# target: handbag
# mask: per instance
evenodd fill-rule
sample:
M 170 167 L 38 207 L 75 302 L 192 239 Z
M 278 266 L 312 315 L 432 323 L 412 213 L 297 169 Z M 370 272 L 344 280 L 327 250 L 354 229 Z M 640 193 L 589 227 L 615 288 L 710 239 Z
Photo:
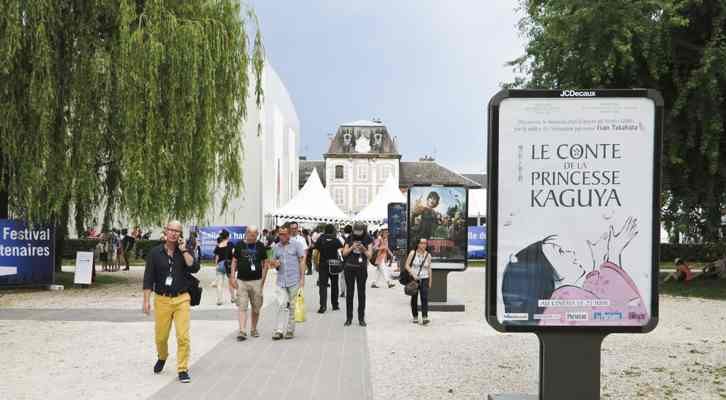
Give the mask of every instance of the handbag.
M 294 301 L 295 306 L 294 315 L 295 322 L 304 322 L 306 318 L 305 315 L 305 309 L 304 292 L 302 288 L 299 288 Z
M 191 282 L 188 288 L 188 292 L 190 295 L 191 300 L 190 302 L 190 306 L 195 306 L 200 305 L 203 288 L 199 286 L 200 281 L 191 274 L 189 275 Z
M 333 275 L 337 275 L 343 272 L 343 262 L 339 259 L 329 259 L 327 261 L 329 269 L 329 273 Z

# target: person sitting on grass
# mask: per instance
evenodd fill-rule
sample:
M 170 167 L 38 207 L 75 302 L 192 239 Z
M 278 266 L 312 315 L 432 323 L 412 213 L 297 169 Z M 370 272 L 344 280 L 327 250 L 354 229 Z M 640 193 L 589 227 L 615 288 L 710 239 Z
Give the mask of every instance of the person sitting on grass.
M 675 279 L 677 281 L 681 281 L 688 282 L 694 278 L 694 274 L 691 272 L 690 267 L 685 261 L 679 258 L 675 258 L 675 264 L 676 270 L 668 275 L 663 282 L 665 283 L 671 279 Z
M 710 278 L 715 279 L 717 278 L 726 279 L 726 258 L 723 258 L 707 264 L 703 267 L 701 278 Z

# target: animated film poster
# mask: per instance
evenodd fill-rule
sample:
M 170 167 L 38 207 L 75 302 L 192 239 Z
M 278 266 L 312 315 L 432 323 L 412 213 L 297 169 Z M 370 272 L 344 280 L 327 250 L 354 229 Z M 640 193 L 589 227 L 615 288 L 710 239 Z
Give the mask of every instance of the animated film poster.
M 407 248 L 407 207 L 405 203 L 389 203 L 388 206 L 387 217 L 389 232 L 389 246 L 392 251 L 400 256 L 402 252 L 405 255 Z
M 576 326 L 645 326 L 650 318 L 653 269 L 653 219 L 655 103 L 652 99 L 642 97 L 596 98 L 571 99 L 551 98 L 505 98 L 499 108 L 497 248 L 497 319 L 504 325 Z
M 435 267 L 441 268 L 464 269 L 466 260 L 468 239 L 467 222 L 467 193 L 465 187 L 412 186 L 409 190 L 409 248 L 413 249 L 421 238 L 428 238 L 428 249 L 432 256 L 432 262 Z

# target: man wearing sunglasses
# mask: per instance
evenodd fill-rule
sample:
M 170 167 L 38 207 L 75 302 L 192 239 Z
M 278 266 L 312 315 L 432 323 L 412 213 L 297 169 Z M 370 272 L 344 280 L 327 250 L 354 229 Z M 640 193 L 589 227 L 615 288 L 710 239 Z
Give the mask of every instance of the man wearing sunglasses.
M 305 260 L 305 251 L 300 242 L 291 239 L 289 225 L 285 224 L 278 232 L 279 243 L 273 249 L 273 258 L 269 263 L 269 267 L 277 269 L 277 288 L 280 305 L 277 317 L 277 328 L 272 337 L 273 340 L 278 340 L 283 338 L 290 339 L 294 338 L 295 324 L 294 316 L 295 310 L 295 297 L 299 289 L 304 288 Z
M 188 367 L 190 348 L 189 328 L 190 324 L 190 303 L 191 299 L 188 291 L 192 281 L 191 273 L 199 272 L 200 267 L 199 263 L 187 248 L 182 237 L 182 224 L 177 221 L 170 221 L 165 228 L 165 243 L 153 248 L 147 256 L 143 284 L 144 297 L 143 302 L 143 312 L 148 315 L 151 311 L 150 296 L 153 289 L 154 293 L 155 338 L 158 358 L 153 371 L 158 374 L 162 371 L 168 356 L 168 339 L 172 321 L 175 325 L 177 341 L 177 369 L 179 381 L 185 383 L 190 382 Z

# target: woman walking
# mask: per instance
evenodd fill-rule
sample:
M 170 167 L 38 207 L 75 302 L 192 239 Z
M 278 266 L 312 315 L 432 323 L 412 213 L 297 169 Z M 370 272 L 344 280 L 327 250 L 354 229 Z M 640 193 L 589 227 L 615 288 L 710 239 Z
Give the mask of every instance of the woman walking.
M 384 287 L 393 288 L 395 285 L 391 279 L 391 271 L 389 266 L 393 259 L 393 253 L 390 251 L 388 239 L 388 225 L 383 225 L 380 232 L 379 237 L 375 240 L 373 248 L 374 250 L 374 258 L 373 263 L 376 269 L 376 276 L 371 286 L 373 288 Z
M 419 323 L 418 310 L 418 298 L 420 295 L 421 301 L 421 308 L 424 326 L 430 322 L 428 315 L 428 293 L 432 283 L 431 260 L 431 256 L 427 249 L 427 238 L 421 238 L 418 242 L 415 250 L 410 251 L 405 264 L 406 269 L 412 278 L 418 282 L 419 286 L 417 294 L 411 296 L 411 309 L 413 317 L 412 323 Z
M 217 304 L 218 306 L 223 304 L 224 278 L 227 277 L 228 282 L 231 269 L 231 265 L 233 253 L 233 248 L 229 243 L 229 232 L 226 230 L 222 230 L 218 238 L 218 243 L 214 251 L 214 261 L 216 265 L 216 277 L 217 299 Z M 236 296 L 233 288 L 229 286 L 231 301 L 234 301 Z

